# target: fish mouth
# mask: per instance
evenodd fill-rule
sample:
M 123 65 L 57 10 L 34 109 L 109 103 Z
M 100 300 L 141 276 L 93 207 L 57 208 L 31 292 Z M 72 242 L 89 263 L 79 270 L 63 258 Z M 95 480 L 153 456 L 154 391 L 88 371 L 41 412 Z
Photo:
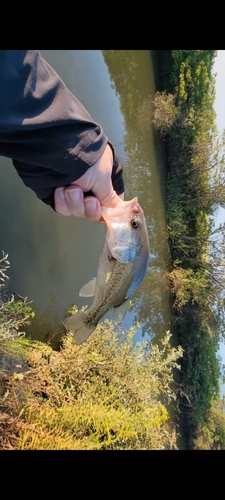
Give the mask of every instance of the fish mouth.
M 131 200 L 127 201 L 124 201 L 116 207 L 112 208 L 102 206 L 102 216 L 100 220 L 101 221 L 106 223 L 106 224 L 110 223 L 111 220 L 115 221 L 119 218 L 119 222 L 123 222 L 127 220 L 127 214 L 134 215 L 141 214 L 142 210 L 138 202 L 138 198 L 136 197 Z

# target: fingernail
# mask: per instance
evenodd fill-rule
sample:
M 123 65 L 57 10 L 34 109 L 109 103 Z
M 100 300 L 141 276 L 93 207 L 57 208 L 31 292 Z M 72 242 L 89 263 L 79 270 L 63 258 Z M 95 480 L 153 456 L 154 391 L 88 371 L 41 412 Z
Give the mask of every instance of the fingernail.
M 63 187 L 61 188 L 57 188 L 57 194 L 61 200 L 65 200 L 65 196 L 64 189 Z
M 81 192 L 80 188 L 73 188 L 71 189 L 67 189 L 66 192 L 69 198 L 72 202 L 77 202 L 81 200 Z
M 98 202 L 96 198 L 92 197 L 86 197 L 84 200 L 86 205 L 88 205 L 88 210 L 91 211 L 95 211 L 97 207 Z

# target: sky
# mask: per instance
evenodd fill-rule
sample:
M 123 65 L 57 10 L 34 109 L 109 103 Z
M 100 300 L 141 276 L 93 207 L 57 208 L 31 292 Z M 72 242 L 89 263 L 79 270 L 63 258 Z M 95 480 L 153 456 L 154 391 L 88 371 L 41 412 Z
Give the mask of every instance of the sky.
M 218 50 L 213 69 L 213 74 L 217 73 L 216 80 L 215 88 L 216 92 L 215 105 L 215 109 L 217 117 L 216 118 L 216 124 L 219 133 L 225 128 L 225 50 Z M 220 223 L 225 222 L 225 210 L 221 209 L 218 214 L 215 220 L 216 222 L 216 227 Z M 225 363 L 225 344 L 221 344 L 220 347 L 219 354 L 222 358 L 224 365 Z M 225 393 L 225 387 L 224 385 L 221 392 Z
M 213 71 L 214 74 L 217 74 L 215 87 L 216 93 L 215 103 L 214 107 L 216 112 L 216 123 L 219 134 L 225 127 L 225 50 L 218 50 L 217 52 L 218 54 L 215 60 Z M 225 210 L 221 209 L 215 219 L 217 226 L 221 222 L 225 222 Z
M 219 132 L 225 128 L 225 50 L 218 50 L 213 69 L 213 73 L 217 73 L 216 82 L 216 90 L 215 109 L 217 116 L 217 121 L 216 119 L 217 127 Z

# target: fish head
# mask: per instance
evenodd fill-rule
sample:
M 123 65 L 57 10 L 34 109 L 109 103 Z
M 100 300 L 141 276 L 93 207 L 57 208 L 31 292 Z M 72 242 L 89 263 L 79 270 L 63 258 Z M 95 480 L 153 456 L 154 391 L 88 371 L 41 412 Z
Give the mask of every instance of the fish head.
M 130 263 L 136 259 L 140 259 L 140 264 L 144 260 L 145 273 L 149 254 L 149 242 L 147 229 L 143 210 L 138 202 L 138 198 L 136 197 L 129 201 L 123 201 L 115 208 L 102 207 L 102 216 L 106 222 L 107 228 L 106 240 L 112 257 L 121 263 Z

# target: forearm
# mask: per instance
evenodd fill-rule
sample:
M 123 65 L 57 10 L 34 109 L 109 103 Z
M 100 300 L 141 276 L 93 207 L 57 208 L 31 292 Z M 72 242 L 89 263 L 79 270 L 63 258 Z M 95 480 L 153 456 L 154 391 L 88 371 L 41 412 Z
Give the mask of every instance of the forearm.
M 22 51 L 0 51 L 0 65 L 1 69 L 0 88 L 0 154 L 12 159 L 17 170 L 26 185 L 34 190 L 39 198 L 52 205 L 55 187 L 67 185 L 81 177 L 89 167 L 95 163 L 104 151 L 108 140 L 99 124 L 93 121 L 88 112 L 66 87 L 54 70 L 43 59 L 38 51 Z

